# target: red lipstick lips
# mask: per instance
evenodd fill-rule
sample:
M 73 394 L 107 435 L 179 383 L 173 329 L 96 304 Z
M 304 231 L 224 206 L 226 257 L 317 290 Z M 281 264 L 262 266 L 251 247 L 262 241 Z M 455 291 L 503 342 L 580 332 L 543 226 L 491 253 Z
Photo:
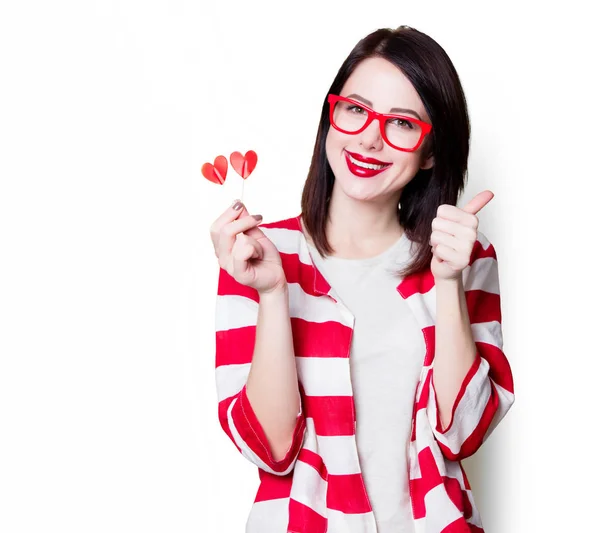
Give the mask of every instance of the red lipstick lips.
M 377 175 L 384 171 L 391 166 L 391 163 L 386 163 L 373 158 L 365 157 L 358 154 L 352 153 L 345 150 L 346 161 L 349 169 L 354 175 L 364 178 L 369 178 Z M 362 162 L 375 165 L 385 165 L 385 167 L 378 169 L 370 169 L 359 166 L 352 162 L 349 156 L 350 155 L 356 160 Z
M 346 150 L 346 152 L 350 154 L 353 158 L 365 163 L 380 165 L 387 165 L 390 164 L 373 158 L 363 156 L 359 154 L 350 152 Z

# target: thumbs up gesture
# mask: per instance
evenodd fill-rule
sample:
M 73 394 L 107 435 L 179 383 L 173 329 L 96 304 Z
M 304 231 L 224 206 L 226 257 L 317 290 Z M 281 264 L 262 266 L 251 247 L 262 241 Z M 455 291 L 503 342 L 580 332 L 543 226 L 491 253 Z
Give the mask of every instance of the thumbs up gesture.
M 437 215 L 432 222 L 432 231 L 430 239 L 433 255 L 431 263 L 431 270 L 435 280 L 458 280 L 462 275 L 462 271 L 469 263 L 474 244 L 476 242 L 479 220 L 476 214 L 495 196 L 491 191 L 487 190 L 478 194 L 463 208 L 447 204 L 439 205 Z

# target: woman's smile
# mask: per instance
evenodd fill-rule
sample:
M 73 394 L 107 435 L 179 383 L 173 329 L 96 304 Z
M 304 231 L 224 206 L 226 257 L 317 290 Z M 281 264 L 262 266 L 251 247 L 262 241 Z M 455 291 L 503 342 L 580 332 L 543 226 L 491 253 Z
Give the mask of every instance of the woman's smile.
M 346 150 L 344 150 L 347 165 L 350 171 L 355 175 L 362 178 L 369 178 L 380 174 L 392 165 L 392 163 L 384 163 L 375 159 L 362 157 L 358 154 L 351 153 Z M 366 158 L 368 162 L 364 162 Z M 375 163 L 376 160 L 378 164 Z

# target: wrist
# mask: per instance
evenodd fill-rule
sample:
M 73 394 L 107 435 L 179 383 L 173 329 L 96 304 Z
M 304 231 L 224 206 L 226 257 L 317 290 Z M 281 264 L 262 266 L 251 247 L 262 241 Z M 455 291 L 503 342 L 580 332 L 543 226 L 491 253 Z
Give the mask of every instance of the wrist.
M 451 278 L 435 279 L 436 289 L 441 289 L 442 290 L 446 289 L 451 290 L 455 290 L 461 287 L 463 283 L 462 280 L 462 275 L 457 278 Z
M 267 290 L 262 291 L 258 291 L 259 297 L 261 299 L 271 299 L 275 298 L 275 299 L 283 297 L 287 297 L 288 293 L 288 286 L 287 281 L 278 283 L 273 287 Z

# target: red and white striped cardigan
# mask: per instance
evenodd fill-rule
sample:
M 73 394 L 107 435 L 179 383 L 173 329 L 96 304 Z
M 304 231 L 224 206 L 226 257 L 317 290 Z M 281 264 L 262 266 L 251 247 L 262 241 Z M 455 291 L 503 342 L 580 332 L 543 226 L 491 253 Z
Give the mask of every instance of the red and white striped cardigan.
M 246 533 L 375 533 L 377 528 L 361 472 L 355 436 L 356 418 L 350 374 L 349 357 L 354 318 L 311 261 L 299 216 L 261 225 L 260 228 L 279 250 L 289 289 L 289 308 L 302 405 L 295 427 L 293 441 L 285 458 L 274 462 L 266 437 L 247 397 L 245 387 L 253 355 L 259 298 L 256 290 L 238 283 L 224 270 L 220 268 L 216 304 L 216 378 L 219 420 L 223 429 L 244 457 L 258 467 L 260 483 L 246 526 Z M 470 263 L 462 272 L 472 331 L 478 354 L 463 383 L 453 407 L 450 426 L 442 430 L 432 377 L 435 346 L 436 291 L 431 271 L 403 278 L 397 287 L 400 296 L 405 299 L 422 329 L 426 346 L 423 365 L 415 395 L 409 451 L 409 485 L 416 533 L 482 533 L 482 525 L 461 460 L 475 453 L 508 411 L 514 400 L 512 372 L 502 349 L 501 312 L 497 258 L 494 248 L 482 233 L 478 232 Z

